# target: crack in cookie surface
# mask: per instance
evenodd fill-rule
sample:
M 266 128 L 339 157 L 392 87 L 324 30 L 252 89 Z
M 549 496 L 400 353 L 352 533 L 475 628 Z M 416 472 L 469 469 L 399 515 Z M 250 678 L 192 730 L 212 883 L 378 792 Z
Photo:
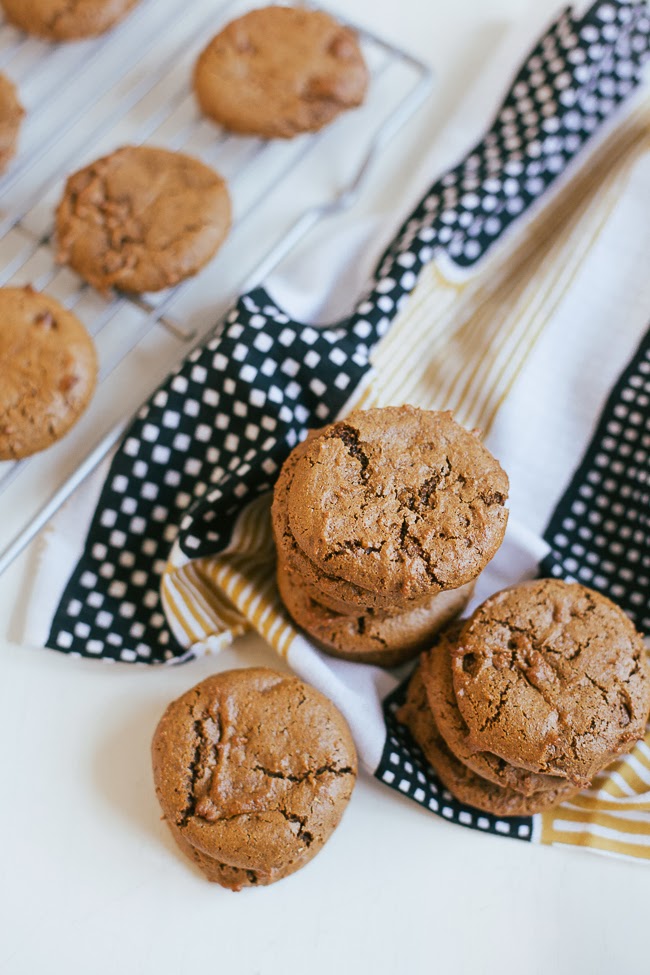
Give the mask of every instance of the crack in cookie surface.
M 379 591 L 399 602 L 458 587 L 476 577 L 496 551 L 505 532 L 508 483 L 506 474 L 476 436 L 457 425 L 450 414 L 419 410 L 412 407 L 386 408 L 353 413 L 345 420 L 316 433 L 293 465 L 293 476 L 287 491 L 286 525 L 302 556 L 328 575 L 363 590 Z
M 260 668 L 215 674 L 171 704 L 158 726 L 152 748 L 156 790 L 166 818 L 178 839 L 201 858 L 210 858 L 203 863 L 206 873 L 224 866 L 268 874 L 296 864 L 317 851 L 336 827 L 353 789 L 357 770 L 355 750 L 346 723 L 331 703 L 297 679 Z
M 485 602 L 465 624 L 456 646 L 452 648 L 453 683 L 459 708 L 475 748 L 492 752 L 531 771 L 562 776 L 573 781 L 590 779 L 618 755 L 628 751 L 644 732 L 650 708 L 650 683 L 645 652 L 641 638 L 621 610 L 604 597 L 579 585 L 555 580 L 539 580 L 503 591 Z

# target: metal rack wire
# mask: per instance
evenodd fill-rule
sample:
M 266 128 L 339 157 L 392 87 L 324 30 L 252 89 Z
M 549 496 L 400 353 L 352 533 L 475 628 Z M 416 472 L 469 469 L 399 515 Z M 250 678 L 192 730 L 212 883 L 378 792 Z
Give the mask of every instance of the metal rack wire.
M 33 284 L 72 308 L 96 340 L 100 363 L 99 388 L 86 414 L 66 437 L 43 453 L 21 461 L 0 463 L 0 574 L 6 568 L 118 440 L 129 417 L 182 356 L 205 337 L 237 294 L 262 280 L 321 219 L 354 204 L 378 154 L 421 103 L 431 87 L 431 74 L 423 63 L 355 24 L 372 77 L 366 105 L 321 132 L 284 143 L 232 136 L 199 115 L 189 84 L 192 65 L 205 43 L 228 20 L 254 4 L 227 0 L 215 9 L 214 0 L 195 0 L 179 10 L 176 0 L 144 0 L 130 17 L 106 37 L 76 45 L 51 46 L 26 36 L 5 24 L 0 27 L 0 68 L 17 82 L 28 111 L 21 153 L 0 184 L 0 285 Z M 68 269 L 57 267 L 52 239 L 53 212 L 68 174 L 119 145 L 145 142 L 187 152 L 214 166 L 228 181 L 236 216 L 229 239 L 210 266 L 198 276 L 157 295 L 102 297 Z M 301 182 L 307 189 L 293 213 L 288 206 L 289 223 L 276 228 L 254 221 L 267 204 Z M 216 282 L 199 314 L 188 314 L 206 281 Z M 323 174 L 323 158 L 347 161 L 337 172 Z M 147 45 L 141 41 L 146 24 Z

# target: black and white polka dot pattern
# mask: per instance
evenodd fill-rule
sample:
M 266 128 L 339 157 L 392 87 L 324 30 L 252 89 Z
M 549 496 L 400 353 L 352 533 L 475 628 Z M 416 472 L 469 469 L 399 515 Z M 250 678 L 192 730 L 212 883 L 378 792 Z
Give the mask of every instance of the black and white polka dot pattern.
M 177 539 L 188 558 L 220 552 L 242 507 L 272 485 L 279 466 L 307 429 L 328 422 L 337 414 L 369 369 L 369 355 L 411 293 L 422 266 L 443 252 L 461 269 L 475 264 L 493 244 L 547 189 L 639 81 L 649 42 L 648 10 L 643 3 L 598 3 L 579 21 L 567 12 L 550 28 L 522 67 L 488 134 L 462 163 L 437 181 L 383 256 L 369 292 L 348 319 L 324 330 L 291 321 L 262 288 L 243 297 L 228 316 L 222 333 L 190 355 L 138 414 L 114 459 L 91 524 L 83 555 L 70 578 L 52 624 L 48 645 L 61 651 L 125 661 L 160 662 L 184 654 L 166 626 L 159 595 L 160 580 L 171 545 Z
M 384 702 L 384 713 L 387 729 L 387 737 L 381 761 L 375 773 L 376 778 L 424 807 L 435 814 L 459 825 L 487 832 L 528 841 L 532 839 L 532 817 L 510 817 L 500 818 L 473 808 L 455 799 L 442 784 L 428 763 L 407 728 L 398 722 L 395 713 L 405 700 L 408 683 L 407 679 Z
M 393 295 L 386 282 L 392 276 L 399 301 L 402 267 L 414 276 L 441 249 L 459 268 L 469 268 L 482 258 L 506 229 L 546 192 L 594 133 L 598 131 L 639 82 L 650 51 L 650 16 L 646 3 L 597 3 L 579 20 L 567 9 L 546 33 L 521 68 L 487 135 L 458 166 L 448 172 L 432 189 L 406 223 L 380 263 L 378 277 L 387 296 Z
M 623 608 L 642 632 L 650 635 L 650 331 L 613 390 L 602 414 L 592 441 L 567 490 L 556 508 L 545 535 L 552 551 L 542 564 L 542 575 L 551 575 L 582 583 L 603 593 Z

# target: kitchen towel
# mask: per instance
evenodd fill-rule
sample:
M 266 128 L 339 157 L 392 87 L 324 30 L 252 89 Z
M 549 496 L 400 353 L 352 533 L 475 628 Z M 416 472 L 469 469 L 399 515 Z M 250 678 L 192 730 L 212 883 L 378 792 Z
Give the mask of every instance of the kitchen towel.
M 141 410 L 114 456 L 90 511 L 82 548 L 55 594 L 51 582 L 65 545 L 65 513 L 42 550 L 29 619 L 49 647 L 82 656 L 141 663 L 181 662 L 217 649 L 252 627 L 301 675 L 333 699 L 350 722 L 363 763 L 379 780 L 447 819 L 476 829 L 533 841 L 585 846 L 615 855 L 650 858 L 650 738 L 595 781 L 590 791 L 542 816 L 498 819 L 459 803 L 443 788 L 394 714 L 406 688 L 393 673 L 327 658 L 296 630 L 276 595 L 269 517 L 270 490 L 281 462 L 307 431 L 355 408 L 409 402 L 426 408 L 453 409 L 460 423 L 478 428 L 511 477 L 510 522 L 503 548 L 480 579 L 474 603 L 503 586 L 538 573 L 582 581 L 617 600 L 641 629 L 650 630 L 649 458 L 650 454 L 650 282 L 646 267 L 650 244 L 650 105 L 642 77 L 650 46 L 650 17 L 646 3 L 598 2 L 580 14 L 564 10 L 527 55 L 484 137 L 458 163 L 435 181 L 379 261 L 366 293 L 346 319 L 321 328 L 295 320 L 264 286 L 242 296 L 213 337 L 189 356 Z

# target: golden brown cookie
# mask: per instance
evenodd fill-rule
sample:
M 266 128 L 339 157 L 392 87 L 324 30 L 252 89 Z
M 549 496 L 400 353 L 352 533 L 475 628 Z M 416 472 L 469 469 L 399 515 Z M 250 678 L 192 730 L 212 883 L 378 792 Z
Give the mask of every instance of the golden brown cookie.
M 97 361 L 93 341 L 80 321 L 51 297 L 28 288 L 0 288 L 0 460 L 16 459 L 28 456 L 49 446 L 64 435 L 78 419 L 88 405 L 96 385 Z
M 512 765 L 495 755 L 485 751 L 475 751 L 468 739 L 468 730 L 458 709 L 453 686 L 451 660 L 451 655 L 463 625 L 462 621 L 450 625 L 439 637 L 434 647 L 421 655 L 420 672 L 425 688 L 428 702 L 438 731 L 451 753 L 472 771 L 488 781 L 527 796 L 550 789 L 556 790 L 566 784 L 566 780 L 556 776 L 540 774 Z M 588 786 L 590 780 L 586 779 L 580 784 L 583 788 Z
M 582 586 L 553 579 L 541 579 L 507 589 L 486 600 L 465 623 L 452 654 L 453 683 L 458 707 L 468 729 L 468 741 L 474 748 L 491 752 L 509 762 L 535 771 L 562 776 L 575 782 L 590 778 L 623 753 L 629 752 L 644 733 L 650 709 L 650 678 L 644 643 L 625 614 L 605 597 Z
M 236 132 L 268 138 L 289 138 L 299 133 L 319 130 L 343 111 L 362 104 L 368 86 L 368 73 L 355 33 L 323 12 L 291 7 L 270 6 L 250 12 L 228 24 L 209 44 L 198 59 L 194 76 L 194 88 L 202 111 L 228 129 Z
M 0 0 L 8 20 L 29 33 L 34 34 L 49 40 L 74 40 L 98 35 L 115 26 L 140 0 L 12 0 Z
M 156 730 L 152 746 L 155 787 L 165 817 L 182 849 L 196 861 L 208 878 L 233 889 L 269 883 L 300 868 L 320 850 L 338 824 L 352 792 L 357 772 L 356 752 L 345 720 L 330 701 L 302 681 L 262 667 L 224 672 L 208 678 L 169 705 Z
M 58 260 L 68 264 L 93 286 L 104 292 L 112 288 L 138 293 L 167 288 L 196 273 L 213 257 L 228 233 L 231 217 L 230 199 L 225 182 L 216 172 L 192 157 L 158 148 L 142 146 L 123 148 L 92 163 L 69 178 L 57 214 Z
M 322 645 L 326 653 L 344 659 L 387 667 L 396 666 L 412 658 L 430 643 L 437 631 L 463 610 L 473 592 L 473 582 L 459 589 L 436 594 L 426 604 L 393 616 L 369 613 L 358 615 L 339 614 L 323 606 L 309 597 L 296 579 L 287 572 L 280 562 L 277 572 L 278 587 L 285 606 L 296 623 Z
M 19 131 L 24 114 L 24 110 L 18 98 L 16 88 L 5 75 L 0 74 L 0 173 L 4 172 L 16 151 Z
M 353 412 L 346 420 L 329 425 L 319 432 L 296 463 L 288 495 L 288 516 L 291 533 L 301 551 L 324 572 L 362 588 L 408 599 L 429 596 L 446 589 L 455 589 L 476 578 L 500 546 L 506 528 L 507 475 L 475 434 L 456 424 L 450 412 L 435 412 L 404 406 Z
M 498 816 L 525 816 L 541 812 L 569 799 L 579 791 L 575 786 L 565 782 L 556 789 L 549 789 L 526 796 L 507 787 L 497 785 L 477 775 L 452 754 L 439 732 L 429 706 L 423 680 L 418 666 L 409 685 L 406 701 L 397 713 L 397 719 L 408 728 L 423 752 L 424 756 L 446 788 L 459 800 L 473 807 Z

